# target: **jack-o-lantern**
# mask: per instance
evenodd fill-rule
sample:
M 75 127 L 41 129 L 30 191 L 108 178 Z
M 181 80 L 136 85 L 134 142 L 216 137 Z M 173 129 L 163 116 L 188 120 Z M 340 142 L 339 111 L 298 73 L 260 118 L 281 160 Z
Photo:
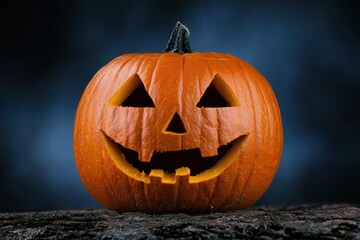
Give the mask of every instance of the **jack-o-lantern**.
M 87 189 L 98 202 L 110 209 L 120 211 L 168 212 L 203 212 L 232 210 L 246 208 L 259 199 L 269 186 L 276 172 L 281 156 L 283 138 L 280 111 L 274 94 L 269 84 L 263 76 L 249 64 L 229 54 L 191 52 L 188 41 L 189 31 L 178 22 L 163 53 L 129 54 L 123 55 L 113 60 L 101 69 L 93 78 L 87 87 L 80 101 L 76 115 L 74 134 L 74 150 L 77 167 L 82 180 Z

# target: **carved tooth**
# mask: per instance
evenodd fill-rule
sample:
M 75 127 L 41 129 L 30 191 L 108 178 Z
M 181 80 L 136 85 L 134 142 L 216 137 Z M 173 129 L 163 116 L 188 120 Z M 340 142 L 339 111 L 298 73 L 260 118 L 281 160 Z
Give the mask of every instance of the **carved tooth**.
M 175 175 L 178 176 L 183 176 L 190 175 L 190 169 L 187 167 L 180 167 L 182 168 L 177 168 L 175 172 Z
M 150 181 L 152 183 L 160 183 L 162 180 L 163 175 L 164 177 L 164 171 L 159 169 L 155 169 L 151 170 L 151 171 L 149 175 Z
M 217 148 L 205 147 L 207 148 L 202 148 L 200 149 L 202 157 L 209 157 L 218 155 L 218 153 Z
M 176 182 L 176 178 L 174 174 L 172 173 L 165 173 L 162 178 L 162 183 L 174 183 Z
M 176 182 L 182 181 L 180 182 L 188 183 L 190 179 L 190 169 L 187 167 L 183 167 L 176 169 L 175 178 L 176 176 Z
M 139 155 L 138 157 L 140 161 L 145 162 L 150 162 L 153 152 L 153 150 L 149 149 L 142 149 L 139 151 Z

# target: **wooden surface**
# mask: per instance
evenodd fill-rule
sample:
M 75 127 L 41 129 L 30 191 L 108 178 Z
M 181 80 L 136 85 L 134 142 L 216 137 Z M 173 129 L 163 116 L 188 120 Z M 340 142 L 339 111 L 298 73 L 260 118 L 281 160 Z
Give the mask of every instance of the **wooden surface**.
M 312 206 L 306 205 L 281 208 L 282 207 L 267 207 L 255 208 L 244 211 L 222 213 L 202 214 L 159 214 L 153 215 L 141 213 L 118 213 L 102 209 L 74 210 L 67 210 L 43 212 L 11 213 L 0 213 L 0 239 L 97 239 L 166 239 L 170 238 L 177 239 L 218 239 L 246 238 L 265 239 L 270 239 L 274 238 L 283 239 L 289 238 L 294 239 L 318 238 L 325 239 L 360 239 L 360 206 L 345 205 L 332 205 Z

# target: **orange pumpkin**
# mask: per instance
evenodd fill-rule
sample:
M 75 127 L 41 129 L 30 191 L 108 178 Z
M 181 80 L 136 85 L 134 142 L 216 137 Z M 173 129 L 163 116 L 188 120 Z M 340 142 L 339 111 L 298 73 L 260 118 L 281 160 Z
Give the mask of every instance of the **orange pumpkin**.
M 258 200 L 267 189 L 275 175 L 281 156 L 283 137 L 280 111 L 274 94 L 269 84 L 263 76 L 249 64 L 229 54 L 191 52 L 188 41 L 189 33 L 183 24 L 177 23 L 164 53 L 129 54 L 123 55 L 113 60 L 101 69 L 93 78 L 87 87 L 81 99 L 76 114 L 74 134 L 74 150 L 77 167 L 83 183 L 94 198 L 105 207 L 118 211 L 170 212 L 203 212 L 232 210 L 246 208 Z

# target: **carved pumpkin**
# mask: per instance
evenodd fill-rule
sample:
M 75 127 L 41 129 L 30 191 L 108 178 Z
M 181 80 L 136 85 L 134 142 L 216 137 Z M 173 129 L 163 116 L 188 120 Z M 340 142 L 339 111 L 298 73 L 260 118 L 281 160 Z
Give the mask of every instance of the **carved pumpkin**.
M 127 54 L 114 59 L 100 70 L 93 78 L 87 87 L 80 101 L 76 115 L 74 134 L 74 150 L 77 167 L 82 180 L 88 190 L 96 200 L 109 209 L 120 211 L 171 212 L 201 212 L 235 210 L 248 207 L 260 198 L 270 184 L 276 172 L 280 160 L 283 138 L 280 111 L 274 94 L 267 80 L 249 64 L 229 54 L 191 52 L 188 40 L 189 32 L 182 24 L 177 23 L 164 53 Z

